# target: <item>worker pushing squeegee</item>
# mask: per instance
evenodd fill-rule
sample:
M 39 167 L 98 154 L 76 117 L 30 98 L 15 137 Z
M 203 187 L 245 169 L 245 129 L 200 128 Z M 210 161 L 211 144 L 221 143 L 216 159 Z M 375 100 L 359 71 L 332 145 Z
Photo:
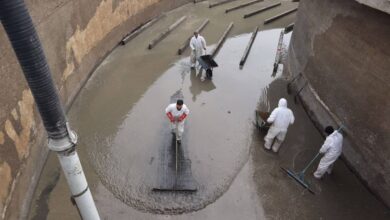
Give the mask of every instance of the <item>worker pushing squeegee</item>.
M 183 102 L 184 101 L 180 99 L 175 103 L 169 104 L 165 111 L 167 116 L 170 120 L 171 130 L 173 134 L 176 134 L 176 140 L 178 144 L 181 144 L 181 139 L 182 135 L 184 132 L 184 124 L 185 120 L 189 113 L 189 109 L 187 107 Z
M 163 168 L 165 171 L 161 174 L 163 175 L 157 187 L 153 188 L 153 191 L 184 192 L 197 192 L 196 182 L 192 176 L 191 171 L 191 166 L 185 158 L 183 153 L 183 149 L 181 145 L 181 140 L 184 130 L 184 126 L 185 120 L 189 113 L 189 110 L 185 104 L 184 104 L 182 99 L 178 99 L 176 103 L 169 104 L 166 109 L 165 112 L 167 116 L 171 123 L 170 127 L 173 135 L 175 135 L 175 146 L 174 155 L 167 155 L 167 157 L 163 157 Z M 173 151 L 167 150 L 171 153 Z M 174 169 L 172 166 L 174 163 Z
M 322 154 L 324 155 L 320 161 L 317 169 L 313 174 L 315 178 L 320 179 L 321 179 L 324 174 L 326 173 L 331 174 L 332 168 L 334 163 L 342 153 L 342 147 L 343 137 L 341 133 L 340 132 L 341 128 L 335 131 L 333 127 L 328 125 L 325 129 L 325 133 L 328 135 L 324 143 L 320 149 L 318 154 Z
M 288 169 L 282 168 L 287 174 L 310 192 L 314 194 L 314 191 L 310 187 L 308 183 L 306 182 L 304 177 L 307 170 L 322 153 L 324 155 L 320 161 L 317 169 L 313 174 L 315 178 L 320 179 L 326 173 L 330 174 L 334 163 L 342 153 L 342 147 L 343 137 L 340 131 L 341 131 L 342 127 L 335 131 L 332 126 L 327 126 L 325 129 L 325 133 L 327 134 L 327 138 L 317 154 L 314 157 L 304 168 L 301 172 L 295 172 Z

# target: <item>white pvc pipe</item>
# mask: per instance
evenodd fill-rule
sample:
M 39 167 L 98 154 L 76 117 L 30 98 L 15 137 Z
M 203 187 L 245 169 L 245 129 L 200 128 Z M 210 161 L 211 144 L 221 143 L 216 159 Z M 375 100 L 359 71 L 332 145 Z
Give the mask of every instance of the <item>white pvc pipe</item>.
M 81 216 L 83 220 L 100 220 L 100 218 L 91 193 L 85 176 L 82 167 L 81 163 L 75 148 L 77 140 L 77 135 L 68 128 L 69 136 L 65 137 L 61 139 L 49 139 L 49 148 L 57 153 L 57 156 L 59 160 L 70 189 L 72 197 L 75 201 Z
M 70 154 L 60 153 L 57 154 L 59 160 L 62 167 L 72 195 L 75 200 L 83 220 L 96 220 L 100 219 L 90 191 L 77 153 L 78 152 L 74 151 Z
M 75 151 L 68 155 L 64 155 L 63 153 L 58 153 L 57 155 L 64 172 L 66 178 L 70 188 L 72 195 L 77 195 L 83 192 L 88 186 L 87 182 L 82 169 L 81 163 L 80 163 L 78 155 L 76 151 Z

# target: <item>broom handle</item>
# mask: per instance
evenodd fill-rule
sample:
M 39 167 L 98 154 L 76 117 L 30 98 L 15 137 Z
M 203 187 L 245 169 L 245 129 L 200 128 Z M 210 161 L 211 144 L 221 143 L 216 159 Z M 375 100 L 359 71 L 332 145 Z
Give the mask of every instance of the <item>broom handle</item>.
M 175 130 L 176 134 L 176 139 L 175 144 L 176 142 L 175 149 L 175 153 L 176 161 L 175 159 L 176 163 L 175 172 L 177 178 L 178 166 L 178 144 L 177 139 L 178 141 L 177 137 L 178 139 L 178 123 L 176 120 L 175 124 L 176 122 L 176 132 Z
M 320 152 L 318 152 L 315 156 L 308 164 L 301 172 L 301 173 L 305 173 L 306 171 L 312 164 L 317 158 L 320 154 Z

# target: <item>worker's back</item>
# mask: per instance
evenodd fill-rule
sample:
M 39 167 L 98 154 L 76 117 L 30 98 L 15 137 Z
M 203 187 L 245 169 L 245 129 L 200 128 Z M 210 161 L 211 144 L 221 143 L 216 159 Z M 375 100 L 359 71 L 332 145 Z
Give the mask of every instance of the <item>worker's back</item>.
M 338 157 L 342 152 L 342 146 L 343 138 L 342 134 L 337 131 L 334 131 L 334 132 L 326 138 L 329 139 L 329 144 L 330 146 L 327 153 L 328 154 Z
M 273 126 L 281 130 L 286 131 L 291 123 L 292 124 L 293 124 L 295 119 L 293 114 L 291 110 L 288 108 L 287 107 L 287 101 L 283 98 L 279 100 L 278 108 L 274 109 L 269 118 L 267 121 L 273 124 Z

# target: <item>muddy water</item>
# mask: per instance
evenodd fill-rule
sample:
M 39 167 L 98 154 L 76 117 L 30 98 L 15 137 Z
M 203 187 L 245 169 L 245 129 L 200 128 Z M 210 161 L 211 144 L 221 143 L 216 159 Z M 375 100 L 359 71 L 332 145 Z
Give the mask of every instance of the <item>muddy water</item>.
M 282 148 L 281 157 L 261 151 L 262 138 L 253 127 L 254 110 L 260 106 L 265 110 L 273 108 L 278 97 L 285 96 L 285 81 L 278 75 L 271 77 L 274 59 L 280 30 L 264 30 L 284 26 L 292 22 L 293 14 L 268 26 L 262 26 L 244 68 L 240 70 L 238 64 L 253 29 L 264 19 L 293 7 L 296 3 L 284 2 L 281 7 L 248 19 L 241 19 L 242 14 L 276 1 L 266 1 L 255 6 L 224 15 L 225 8 L 241 3 L 238 1 L 209 10 L 207 2 L 187 5 L 171 12 L 162 20 L 123 47 L 119 47 L 99 66 L 73 106 L 69 116 L 72 125 L 80 136 L 79 153 L 96 203 L 103 219 L 273 219 L 285 219 L 293 211 L 295 219 L 302 215 L 317 218 L 322 217 L 335 201 L 331 196 L 318 198 L 315 208 L 307 204 L 310 198 L 300 202 L 298 196 L 289 197 L 289 191 L 302 192 L 279 172 L 279 165 L 291 165 L 290 155 L 294 155 L 293 167 L 304 162 L 314 150 L 303 149 L 301 141 L 306 140 L 305 146 L 318 146 L 322 140 L 300 107 L 296 106 L 293 110 L 297 112 L 297 121 L 301 121 L 289 134 L 286 144 L 293 147 Z M 154 193 L 151 189 L 155 187 L 161 174 L 160 170 L 161 152 L 171 139 L 164 110 L 171 99 L 182 95 L 191 112 L 186 123 L 186 129 L 183 139 L 183 151 L 191 165 L 192 174 L 197 183 L 198 191 L 192 194 L 174 193 Z M 69 194 L 63 174 L 58 178 L 58 162 L 52 154 L 45 168 L 32 210 L 31 218 L 66 219 L 78 219 L 77 212 L 69 201 Z M 208 80 L 198 71 L 190 71 L 188 51 L 182 56 L 176 56 L 177 48 L 205 18 L 210 18 L 210 23 L 203 32 L 211 50 L 230 21 L 236 22 L 234 28 L 215 59 L 220 66 L 214 70 L 213 80 Z M 364 194 L 342 194 L 343 204 L 353 211 L 357 211 L 356 207 L 347 203 L 351 201 L 347 196 L 355 195 L 356 200 L 363 201 L 368 198 L 373 205 L 367 209 L 385 213 L 380 205 L 356 181 L 352 181 L 355 190 Z M 146 50 L 148 42 L 182 15 L 188 15 L 188 20 L 152 50 Z M 312 131 L 308 139 L 298 135 L 305 130 Z M 339 195 L 341 190 L 329 189 L 329 195 Z M 353 179 L 352 175 L 345 169 L 340 172 L 346 173 Z M 292 209 L 283 211 L 288 204 Z M 180 216 L 170 214 L 186 213 Z M 346 184 L 343 189 L 352 187 Z M 301 210 L 294 209 L 296 204 Z M 321 215 L 316 214 L 319 208 Z M 322 188 L 318 182 L 317 188 Z M 378 215 L 381 220 L 383 215 Z
M 220 67 L 215 68 L 213 80 L 205 79 L 200 70 L 190 71 L 188 57 L 179 60 L 153 82 L 138 101 L 129 106 L 129 100 L 133 100 L 132 87 L 137 86 L 130 76 L 126 81 L 131 62 L 117 63 L 122 57 L 105 64 L 97 72 L 108 70 L 99 74 L 99 79 L 93 80 L 86 86 L 85 96 L 77 107 L 77 121 L 82 122 L 84 128 L 78 131 L 81 136 L 88 140 L 87 150 L 92 164 L 104 184 L 120 200 L 141 210 L 160 213 L 167 212 L 178 213 L 199 210 L 215 200 L 225 192 L 248 158 L 253 117 L 253 113 L 261 91 L 272 79 L 269 75 L 274 57 L 267 55 L 273 53 L 276 49 L 278 30 L 259 32 L 258 40 L 252 47 L 261 48 L 253 51 L 244 69 L 239 70 L 238 63 L 241 57 L 241 52 L 250 38 L 250 34 L 240 35 L 227 40 L 216 59 Z M 186 123 L 186 130 L 182 145 L 192 164 L 193 175 L 198 183 L 199 191 L 191 195 L 181 194 L 153 193 L 152 189 L 157 183 L 159 160 L 161 160 L 159 153 L 161 148 L 168 147 L 165 143 L 172 140 L 168 122 L 164 114 L 164 109 L 176 93 L 181 93 L 191 113 Z M 113 75 L 121 80 L 112 82 Z M 119 113 L 120 109 L 126 110 Z
M 139 210 L 158 213 L 178 213 L 198 210 L 213 202 L 225 192 L 248 159 L 249 154 L 251 121 L 259 94 L 259 88 L 264 87 L 270 80 L 269 73 L 273 58 L 266 53 L 274 54 L 276 46 L 275 30 L 260 36 L 265 38 L 256 42 L 253 51 L 243 71 L 238 69 L 238 64 L 251 32 L 256 25 L 262 26 L 258 21 L 292 7 L 297 4 L 287 2 L 281 7 L 253 18 L 244 20 L 241 15 L 254 9 L 247 9 L 225 15 L 224 9 L 238 3 L 237 2 L 210 10 L 206 1 L 197 5 L 190 4 L 173 11 L 160 21 L 124 47 L 118 47 L 98 68 L 71 110 L 69 119 L 81 138 L 79 150 L 92 190 L 97 190 L 103 186 L 102 191 L 106 188 L 121 201 Z M 198 192 L 190 196 L 151 193 L 151 188 L 155 187 L 158 176 L 159 152 L 165 142 L 170 139 L 163 111 L 173 95 L 179 91 L 192 112 L 188 119 L 183 143 L 183 147 L 191 162 L 191 168 L 198 185 Z M 188 58 L 189 50 L 181 58 L 175 55 L 178 47 L 207 17 L 211 21 L 202 34 L 210 45 L 208 52 L 212 49 L 229 22 L 234 20 L 235 26 L 229 36 L 236 36 L 228 40 L 215 59 L 221 66 L 214 71 L 213 81 L 205 80 L 201 73 L 189 71 Z M 147 43 L 179 17 L 184 15 L 188 15 L 188 20 L 152 50 L 146 50 Z M 65 199 L 57 199 L 68 193 L 61 174 L 57 187 L 51 191 L 49 198 L 49 208 L 51 213 L 62 213 L 54 203 Z M 281 21 L 266 27 L 284 26 L 291 22 L 292 15 Z M 46 169 L 57 167 L 55 159 L 50 158 Z M 272 1 L 268 1 L 255 6 L 260 8 Z M 44 175 L 42 181 L 51 180 Z M 263 81 L 261 72 L 267 75 Z M 249 84 L 243 88 L 241 83 Z

